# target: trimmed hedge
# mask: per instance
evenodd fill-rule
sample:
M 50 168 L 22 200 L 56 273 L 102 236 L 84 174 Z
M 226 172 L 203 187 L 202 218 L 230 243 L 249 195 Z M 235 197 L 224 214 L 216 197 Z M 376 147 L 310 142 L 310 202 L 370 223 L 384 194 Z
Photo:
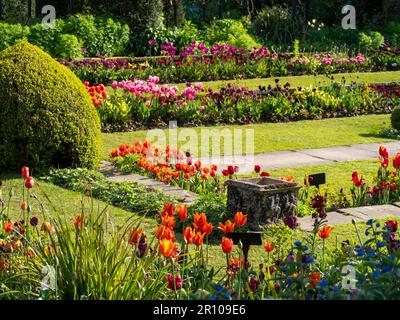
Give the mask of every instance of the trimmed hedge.
M 0 53 L 0 170 L 17 169 L 24 165 L 43 167 L 54 166 L 58 167 L 75 166 L 82 166 L 93 167 L 97 165 L 102 154 L 100 124 L 99 117 L 83 84 L 71 71 L 57 62 L 39 48 L 26 42 L 21 42 L 1 52 Z

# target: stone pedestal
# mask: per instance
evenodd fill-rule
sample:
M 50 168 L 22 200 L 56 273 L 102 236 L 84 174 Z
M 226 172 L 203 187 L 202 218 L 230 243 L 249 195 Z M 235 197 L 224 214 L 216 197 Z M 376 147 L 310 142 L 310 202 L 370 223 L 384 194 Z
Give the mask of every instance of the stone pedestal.
M 287 216 L 296 215 L 297 209 L 298 192 L 301 186 L 294 182 L 288 182 L 283 180 L 266 177 L 258 177 L 256 178 L 250 178 L 235 180 L 230 180 L 226 181 L 228 188 L 228 193 L 227 208 L 228 214 L 233 216 L 235 213 L 240 211 L 248 215 L 248 222 L 250 230 L 254 231 L 258 231 L 264 228 L 269 224 L 274 223 Z

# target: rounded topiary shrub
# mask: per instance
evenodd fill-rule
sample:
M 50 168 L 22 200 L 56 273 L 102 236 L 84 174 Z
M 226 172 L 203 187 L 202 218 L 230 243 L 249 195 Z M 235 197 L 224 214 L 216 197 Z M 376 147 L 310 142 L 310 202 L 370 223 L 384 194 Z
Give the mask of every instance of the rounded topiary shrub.
M 391 123 L 393 128 L 397 130 L 400 130 L 400 107 L 396 107 L 393 111 L 391 117 Z
M 53 166 L 57 167 L 76 166 L 83 166 L 92 167 L 98 164 L 101 154 L 101 134 L 99 117 L 83 84 L 71 71 L 53 59 L 37 47 L 26 42 L 20 42 L 14 46 L 0 52 L 0 172 L 3 170 L 19 168 L 24 165 L 44 167 Z

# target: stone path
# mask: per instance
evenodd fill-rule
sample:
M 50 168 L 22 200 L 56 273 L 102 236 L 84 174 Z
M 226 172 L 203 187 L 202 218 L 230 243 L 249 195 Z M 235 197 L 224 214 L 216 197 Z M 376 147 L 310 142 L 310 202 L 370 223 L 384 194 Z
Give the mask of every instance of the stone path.
M 396 217 L 400 218 L 400 202 L 392 205 L 382 205 L 362 207 L 341 209 L 334 212 L 328 212 L 327 219 L 329 225 L 336 225 L 340 224 L 351 223 L 353 219 L 357 222 L 361 222 L 366 221 L 369 219 L 381 219 L 391 217 Z M 308 216 L 306 217 L 299 218 L 300 229 L 307 231 L 313 231 L 313 222 L 312 217 Z
M 125 181 L 135 182 L 140 184 L 151 190 L 157 190 L 161 191 L 168 196 L 174 198 L 182 203 L 190 205 L 198 200 L 198 195 L 192 192 L 170 185 L 165 184 L 159 181 L 136 174 L 125 174 L 121 172 L 110 163 L 111 162 L 103 161 L 102 160 L 99 171 L 102 173 L 112 181 L 117 182 L 127 182 Z
M 240 168 L 240 173 L 252 173 L 255 164 L 261 165 L 266 170 L 281 168 L 318 165 L 325 164 L 331 164 L 348 161 L 361 160 L 368 160 L 377 159 L 379 155 L 378 150 L 381 143 L 365 143 L 343 146 L 329 147 L 325 148 L 282 151 L 246 156 L 227 156 L 204 158 L 200 158 L 203 164 L 207 165 L 212 164 L 217 164 L 221 170 L 228 165 L 238 165 Z M 386 146 L 390 154 L 393 155 L 400 151 L 400 141 L 382 143 Z

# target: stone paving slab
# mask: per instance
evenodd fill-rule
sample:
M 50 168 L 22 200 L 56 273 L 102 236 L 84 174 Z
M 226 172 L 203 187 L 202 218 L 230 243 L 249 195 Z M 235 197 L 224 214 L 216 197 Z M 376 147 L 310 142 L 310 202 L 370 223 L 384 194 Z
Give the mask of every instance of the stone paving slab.
M 337 146 L 339 147 L 334 147 L 318 149 L 307 149 L 296 151 L 299 153 L 303 153 L 314 157 L 332 161 L 333 162 L 337 162 L 352 161 L 362 159 L 376 159 L 376 153 L 374 149 L 357 149 L 350 146 Z
M 400 217 L 400 208 L 396 206 L 392 205 L 379 205 L 375 206 L 370 206 L 353 208 L 341 209 L 338 211 L 349 214 L 353 216 L 358 217 L 362 219 L 380 219 L 390 217 Z
M 357 222 L 367 221 L 369 219 L 382 219 L 392 217 L 400 217 L 400 202 L 393 205 L 381 205 L 361 207 L 340 209 L 334 212 L 328 212 L 327 219 L 329 225 L 336 225 L 348 223 L 351 223 L 353 219 Z M 306 231 L 313 231 L 313 219 L 309 216 L 305 217 L 299 218 L 300 229 Z
M 345 214 L 338 212 L 328 212 L 327 217 L 328 224 L 333 226 L 334 225 L 349 223 L 351 223 L 353 219 L 357 222 L 368 220 L 359 217 Z M 314 221 L 311 216 L 306 216 L 298 219 L 300 229 L 306 231 L 312 231 L 313 229 L 313 221 Z
M 267 170 L 271 169 L 318 165 L 323 164 L 330 164 L 347 161 L 366 160 L 378 159 L 379 154 L 378 150 L 380 145 L 385 145 L 392 156 L 400 151 L 400 140 L 395 142 L 379 143 L 367 143 L 342 146 L 336 146 L 323 148 L 281 151 L 253 155 L 235 156 L 227 156 L 200 158 L 204 165 L 217 164 L 221 170 L 228 165 L 236 165 L 240 166 L 240 173 L 252 173 L 255 164 L 260 165 Z
M 371 143 L 355 144 L 350 146 L 354 149 L 358 149 L 371 150 L 375 153 L 376 158 L 379 154 L 379 149 L 380 145 L 384 145 L 387 149 L 389 153 L 393 156 L 398 152 L 400 151 L 400 141 L 395 141 L 393 142 L 375 143 Z

